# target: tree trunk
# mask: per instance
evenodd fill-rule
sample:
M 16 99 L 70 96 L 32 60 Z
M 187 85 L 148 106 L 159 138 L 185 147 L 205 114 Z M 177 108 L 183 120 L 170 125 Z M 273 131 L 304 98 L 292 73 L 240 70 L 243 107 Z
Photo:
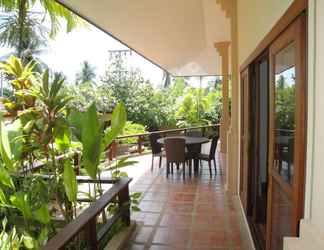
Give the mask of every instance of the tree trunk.
M 18 57 L 21 57 L 24 50 L 24 31 L 27 14 L 27 4 L 28 4 L 27 0 L 20 0 L 19 3 L 18 15 L 19 33 L 19 40 L 17 46 Z

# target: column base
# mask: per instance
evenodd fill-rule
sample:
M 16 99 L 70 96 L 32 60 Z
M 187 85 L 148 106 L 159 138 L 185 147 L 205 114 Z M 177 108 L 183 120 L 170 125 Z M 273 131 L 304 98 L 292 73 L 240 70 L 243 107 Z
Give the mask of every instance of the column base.
M 227 134 L 227 152 L 226 157 L 227 167 L 226 174 L 227 172 L 226 179 L 226 183 L 225 187 L 228 192 L 234 195 L 238 194 L 238 181 L 239 159 L 238 155 L 239 149 L 238 137 L 238 133 L 239 132 L 235 131 L 231 126 Z
M 322 250 L 324 247 L 324 233 L 319 230 L 316 225 L 312 224 L 309 220 L 301 220 L 300 229 L 300 237 L 285 237 L 284 240 L 284 250 Z

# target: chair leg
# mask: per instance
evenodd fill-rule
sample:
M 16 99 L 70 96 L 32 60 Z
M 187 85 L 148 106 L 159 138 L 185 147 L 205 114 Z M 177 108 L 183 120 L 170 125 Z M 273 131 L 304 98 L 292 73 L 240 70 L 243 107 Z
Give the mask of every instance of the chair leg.
M 166 176 L 168 179 L 169 171 L 169 166 L 170 168 L 169 163 L 170 162 L 167 162 L 166 167 Z
M 177 170 L 179 170 L 179 163 L 176 164 Z
M 159 161 L 159 168 L 161 168 L 162 162 L 162 156 L 160 156 Z
M 171 174 L 173 174 L 173 163 L 171 163 Z
M 189 167 L 189 175 L 191 178 L 192 174 L 192 163 L 190 160 L 188 165 Z
M 183 179 L 185 179 L 185 162 L 182 163 L 183 167 Z
M 154 155 L 152 155 L 152 160 L 151 167 L 151 171 L 153 171 L 154 159 Z
M 213 158 L 214 166 L 215 172 L 215 176 L 217 173 L 217 167 L 215 158 Z
M 209 160 L 208 163 L 209 169 L 210 177 L 212 177 L 212 173 L 211 164 L 211 160 Z

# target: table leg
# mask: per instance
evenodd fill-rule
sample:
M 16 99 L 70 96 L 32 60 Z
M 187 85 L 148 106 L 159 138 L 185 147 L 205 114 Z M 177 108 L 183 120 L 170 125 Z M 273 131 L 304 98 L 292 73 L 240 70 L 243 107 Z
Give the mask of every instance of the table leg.
M 199 160 L 200 159 L 196 158 L 194 160 L 194 172 L 196 176 L 199 172 Z

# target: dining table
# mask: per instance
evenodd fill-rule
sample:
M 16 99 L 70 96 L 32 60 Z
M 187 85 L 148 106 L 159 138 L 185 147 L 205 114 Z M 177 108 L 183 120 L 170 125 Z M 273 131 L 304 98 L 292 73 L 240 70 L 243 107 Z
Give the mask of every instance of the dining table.
M 193 157 L 194 163 L 194 172 L 196 175 L 199 171 L 199 159 L 198 157 L 201 152 L 201 148 L 202 144 L 208 143 L 210 140 L 206 137 L 199 137 L 181 136 L 166 136 L 168 137 L 163 137 L 158 139 L 157 142 L 162 145 L 164 145 L 164 141 L 167 139 L 174 138 L 180 138 L 185 140 L 185 144 L 188 151 Z

